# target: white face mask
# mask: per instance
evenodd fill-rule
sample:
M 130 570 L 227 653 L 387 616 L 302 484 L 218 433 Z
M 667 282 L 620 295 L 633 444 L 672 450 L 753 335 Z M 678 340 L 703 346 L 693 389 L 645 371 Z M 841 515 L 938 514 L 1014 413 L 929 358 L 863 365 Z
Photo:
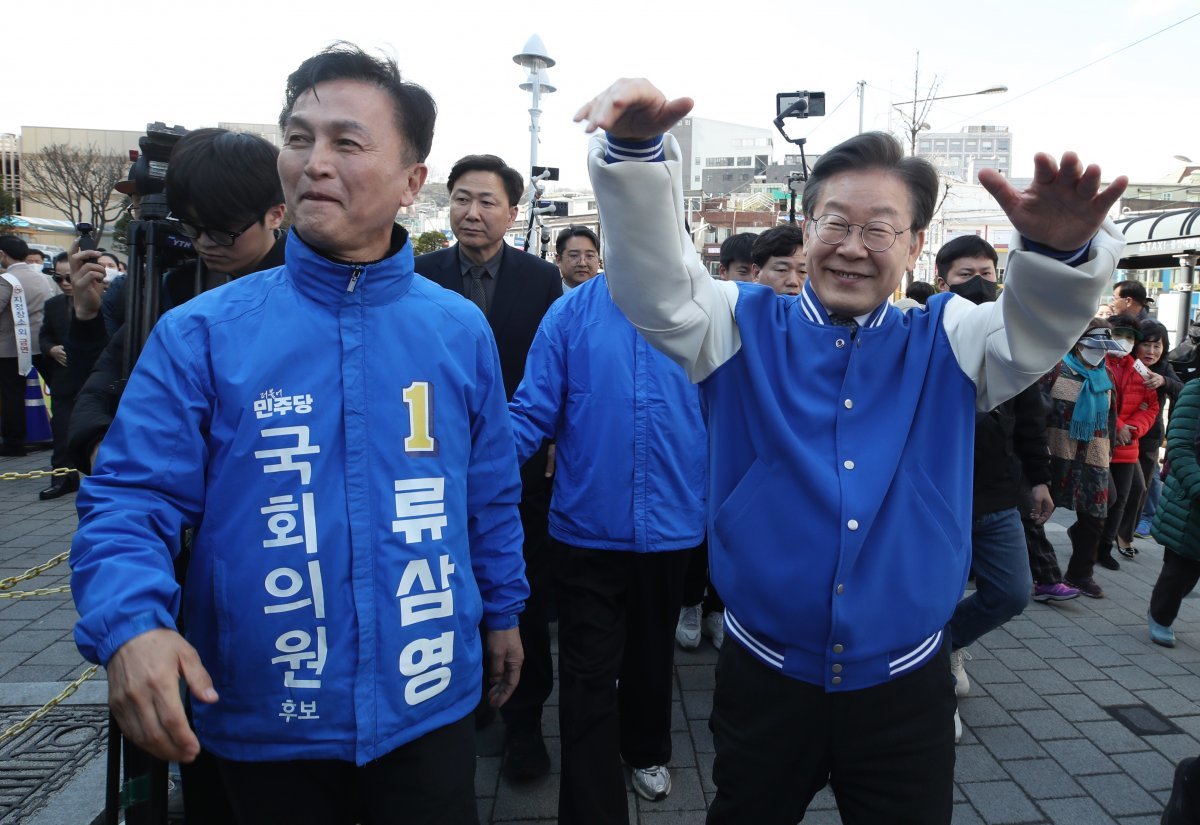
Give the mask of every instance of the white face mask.
M 1120 348 L 1123 354 L 1127 355 L 1131 353 L 1133 349 L 1133 341 L 1126 338 L 1115 338 L 1113 339 Z
M 1081 360 L 1090 367 L 1094 368 L 1104 361 L 1106 353 L 1104 349 L 1081 347 L 1080 352 Z

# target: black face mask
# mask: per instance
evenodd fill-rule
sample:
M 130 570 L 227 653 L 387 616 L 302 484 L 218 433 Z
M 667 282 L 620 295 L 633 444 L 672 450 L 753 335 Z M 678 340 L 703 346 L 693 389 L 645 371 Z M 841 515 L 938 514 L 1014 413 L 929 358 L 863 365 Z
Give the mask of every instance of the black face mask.
M 950 291 L 978 305 L 984 303 L 996 301 L 998 296 L 997 284 L 976 275 L 966 282 L 949 286 Z

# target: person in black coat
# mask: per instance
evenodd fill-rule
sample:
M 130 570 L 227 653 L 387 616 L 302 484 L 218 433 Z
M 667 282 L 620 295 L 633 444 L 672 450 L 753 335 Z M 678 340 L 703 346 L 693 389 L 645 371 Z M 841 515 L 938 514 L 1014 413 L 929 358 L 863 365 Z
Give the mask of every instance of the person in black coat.
M 452 169 L 447 183 L 451 198 L 450 223 L 458 243 L 449 248 L 415 258 L 415 272 L 473 301 L 486 315 L 497 344 L 506 394 L 510 401 L 523 377 L 528 352 L 545 311 L 562 295 L 560 272 L 556 266 L 506 244 L 503 237 L 513 224 L 524 187 L 523 176 L 494 155 L 469 155 L 459 160 Z M 548 454 L 545 446 L 521 469 L 523 488 L 520 510 L 525 535 L 524 552 L 531 593 L 520 620 L 520 634 L 526 657 L 519 686 L 501 711 L 507 726 L 506 774 L 515 780 L 530 779 L 549 773 L 550 765 L 541 730 L 542 708 L 552 689 L 553 679 L 548 622 L 548 602 L 550 591 L 547 526 L 550 494 Z M 475 719 L 480 727 L 490 721 L 490 707 L 483 701 Z
M 76 374 L 67 368 L 66 338 L 73 313 L 72 287 L 70 277 L 57 272 L 52 276 L 63 292 L 46 301 L 43 310 L 43 322 L 39 333 L 40 347 L 43 357 L 54 365 L 47 378 L 51 394 L 53 446 L 51 465 L 55 470 L 72 467 L 67 453 L 68 429 L 72 412 L 81 384 Z M 51 500 L 78 490 L 79 478 L 77 472 L 64 476 L 54 476 L 50 485 L 39 493 L 40 500 Z M 56 270 L 60 261 L 56 258 Z M 61 256 L 65 262 L 65 252 Z

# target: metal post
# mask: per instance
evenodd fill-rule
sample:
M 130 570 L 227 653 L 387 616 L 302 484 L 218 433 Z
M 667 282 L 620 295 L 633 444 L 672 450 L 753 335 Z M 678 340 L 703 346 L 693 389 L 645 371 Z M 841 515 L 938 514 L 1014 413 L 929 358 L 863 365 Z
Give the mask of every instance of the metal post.
M 530 169 L 538 164 L 538 142 L 540 110 L 540 98 L 541 84 L 536 69 L 530 76 L 533 105 L 529 111 L 531 119 L 531 152 Z
M 865 90 L 866 80 L 860 80 L 857 85 L 858 87 L 859 111 L 858 134 L 862 134 L 864 129 L 864 112 Z
M 1175 339 L 1177 343 L 1183 340 L 1188 331 L 1191 318 L 1193 282 L 1197 255 L 1188 253 L 1175 256 L 1179 259 L 1183 272 L 1181 281 L 1175 286 L 1175 290 L 1182 293 L 1179 305 L 1176 326 Z

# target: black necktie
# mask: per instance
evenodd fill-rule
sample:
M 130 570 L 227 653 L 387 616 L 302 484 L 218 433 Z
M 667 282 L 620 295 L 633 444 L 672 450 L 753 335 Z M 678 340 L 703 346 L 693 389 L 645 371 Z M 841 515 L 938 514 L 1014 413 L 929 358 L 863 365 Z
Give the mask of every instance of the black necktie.
M 853 339 L 860 325 L 855 318 L 837 315 L 830 315 L 829 318 L 831 324 L 848 328 L 850 337 Z
M 478 266 L 472 266 L 468 273 L 470 280 L 469 293 L 468 297 L 486 316 L 487 310 L 487 295 L 485 286 L 482 279 L 487 273 L 486 268 Z

